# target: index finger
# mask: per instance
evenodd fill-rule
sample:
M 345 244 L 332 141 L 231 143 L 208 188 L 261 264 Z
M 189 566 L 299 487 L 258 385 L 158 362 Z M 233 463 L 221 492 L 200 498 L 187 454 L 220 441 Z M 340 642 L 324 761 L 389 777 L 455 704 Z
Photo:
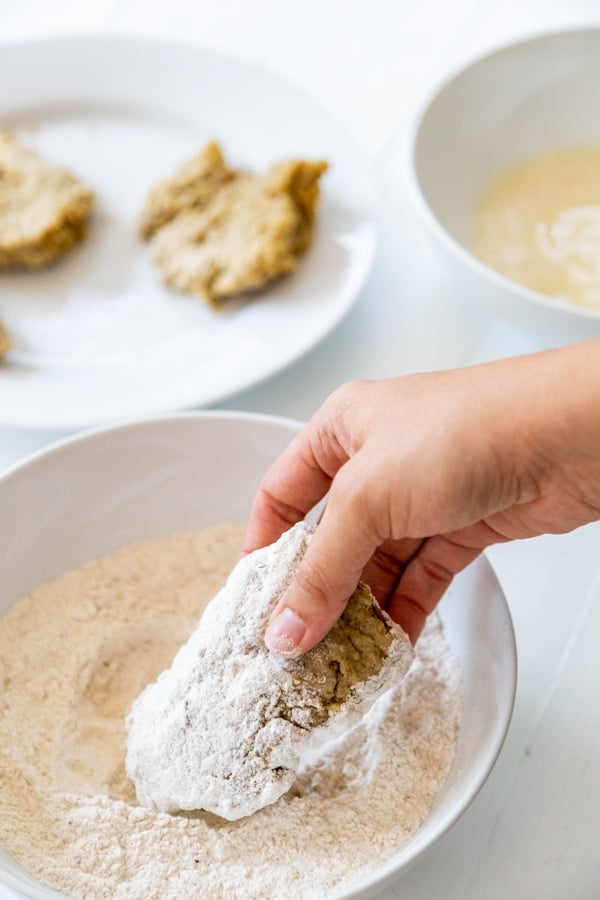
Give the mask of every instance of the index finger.
M 311 421 L 292 441 L 266 473 L 259 486 L 252 505 L 242 547 L 242 555 L 269 544 L 278 539 L 282 533 L 304 518 L 306 514 L 328 491 L 335 474 L 348 458 L 337 442 L 324 441 L 320 435 L 319 428 Z

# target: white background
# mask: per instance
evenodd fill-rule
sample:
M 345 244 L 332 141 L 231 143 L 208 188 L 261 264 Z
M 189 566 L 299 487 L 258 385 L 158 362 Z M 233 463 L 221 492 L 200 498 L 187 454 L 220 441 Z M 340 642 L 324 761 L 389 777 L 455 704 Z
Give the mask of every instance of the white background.
M 517 36 L 583 23 L 600 23 L 600 0 L 301 0 L 97 0 L 0 0 L 0 41 L 77 32 L 133 34 L 184 40 L 260 62 L 312 92 L 343 121 L 368 154 L 379 184 L 381 247 L 372 275 L 359 303 L 338 330 L 304 359 L 264 385 L 237 396 L 225 406 L 307 418 L 336 384 L 354 377 L 385 377 L 409 371 L 462 365 L 535 348 L 525 336 L 489 318 L 483 306 L 479 317 L 467 314 L 412 208 L 407 188 L 406 155 L 413 115 L 424 95 L 442 74 L 479 52 Z M 413 900 L 500 900 L 598 900 L 600 893 L 600 601 L 599 526 L 591 526 L 568 536 L 543 538 L 492 549 L 490 556 L 508 596 L 516 627 L 520 665 L 517 705 L 505 750 L 487 785 L 463 819 L 386 897 Z M 60 435 L 0 431 L 0 470 Z

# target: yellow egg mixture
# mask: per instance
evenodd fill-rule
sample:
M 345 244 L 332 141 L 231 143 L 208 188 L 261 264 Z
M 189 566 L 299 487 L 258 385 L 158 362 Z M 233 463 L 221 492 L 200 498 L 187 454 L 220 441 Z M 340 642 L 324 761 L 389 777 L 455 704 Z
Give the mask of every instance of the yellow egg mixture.
M 600 147 L 571 149 L 548 153 L 529 160 L 503 174 L 486 189 L 475 212 L 473 249 L 481 260 L 502 274 L 530 288 L 550 296 L 560 297 L 582 306 L 600 310 Z

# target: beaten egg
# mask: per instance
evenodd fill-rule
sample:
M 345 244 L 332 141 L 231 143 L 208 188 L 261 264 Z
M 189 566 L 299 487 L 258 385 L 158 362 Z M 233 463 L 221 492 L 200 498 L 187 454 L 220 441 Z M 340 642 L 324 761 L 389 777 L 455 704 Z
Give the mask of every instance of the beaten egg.
M 523 162 L 497 178 L 485 190 L 475 211 L 473 249 L 482 261 L 500 273 L 529 288 L 550 296 L 560 297 L 579 305 L 600 310 L 600 147 L 567 149 L 545 154 Z

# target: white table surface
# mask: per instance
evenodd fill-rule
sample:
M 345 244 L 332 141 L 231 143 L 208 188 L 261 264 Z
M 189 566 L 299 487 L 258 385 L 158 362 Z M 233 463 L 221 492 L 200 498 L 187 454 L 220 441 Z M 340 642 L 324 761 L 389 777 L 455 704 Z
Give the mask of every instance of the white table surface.
M 333 387 L 350 378 L 388 376 L 410 371 L 457 366 L 535 348 L 523 334 L 491 320 L 482 308 L 480 317 L 467 316 L 417 218 L 407 192 L 406 153 L 413 114 L 424 94 L 444 72 L 481 51 L 515 37 L 560 27 L 600 21 L 600 0 L 338 0 L 15 0 L 0 0 L 0 41 L 77 32 L 146 35 L 185 40 L 259 61 L 316 94 L 342 119 L 369 155 L 380 186 L 380 251 L 371 277 L 357 305 L 340 327 L 309 355 L 272 380 L 229 401 L 225 407 L 307 418 Z M 596 648 L 600 640 L 600 524 L 560 537 L 547 537 L 491 549 L 490 556 L 506 592 L 515 622 L 520 665 L 519 685 L 513 722 L 503 753 L 485 788 L 461 820 L 405 878 L 381 897 L 411 900 L 598 900 L 600 896 L 600 658 Z M 0 431 L 0 471 L 61 434 Z

